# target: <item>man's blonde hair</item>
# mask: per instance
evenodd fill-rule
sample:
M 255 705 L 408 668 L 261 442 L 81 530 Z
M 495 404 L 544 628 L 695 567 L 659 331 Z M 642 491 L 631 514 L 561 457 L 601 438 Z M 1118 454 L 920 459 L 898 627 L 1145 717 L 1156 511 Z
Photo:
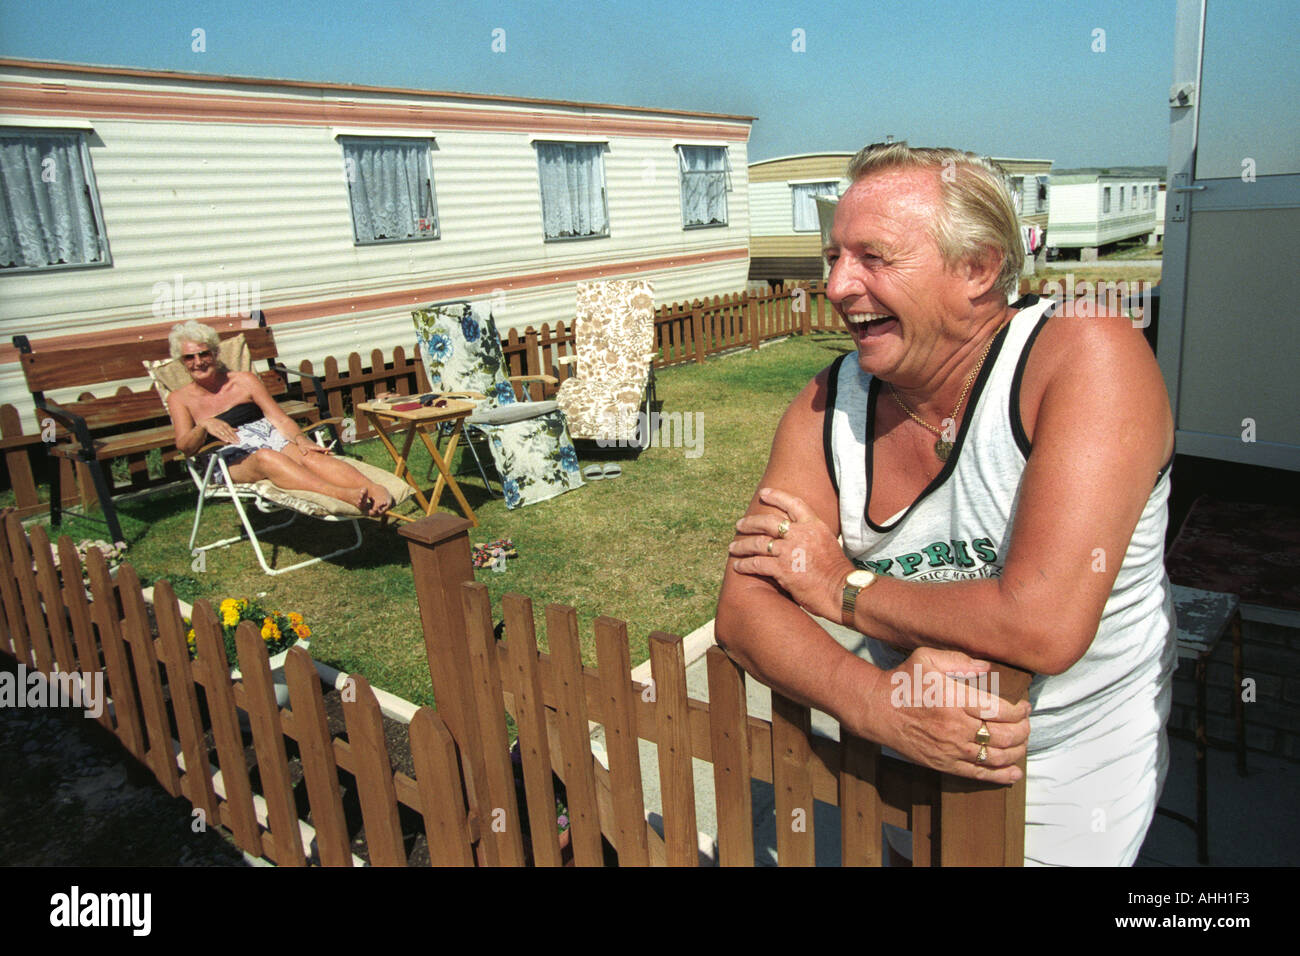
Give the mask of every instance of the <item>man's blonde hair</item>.
M 951 148 L 914 148 L 903 142 L 869 145 L 860 150 L 849 163 L 846 176 L 852 183 L 876 173 L 897 169 L 925 169 L 937 172 L 941 193 L 940 214 L 930 226 L 930 231 L 946 264 L 952 268 L 967 258 L 980 258 L 985 248 L 990 248 L 1003 259 L 995 285 L 1010 297 L 1016 293 L 1025 260 L 1018 219 L 1003 170 L 989 158 Z

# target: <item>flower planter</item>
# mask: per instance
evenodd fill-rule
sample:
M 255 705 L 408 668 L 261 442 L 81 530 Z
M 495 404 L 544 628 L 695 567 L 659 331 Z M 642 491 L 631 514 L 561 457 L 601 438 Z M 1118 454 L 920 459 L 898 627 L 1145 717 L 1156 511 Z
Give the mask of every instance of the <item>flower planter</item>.
M 268 658 L 272 675 L 277 706 L 283 708 L 289 703 L 289 696 L 286 678 L 284 672 L 284 666 L 287 655 L 294 647 L 301 647 L 305 650 L 309 649 L 310 641 L 303 639 Z M 237 668 L 231 668 L 231 679 L 238 680 L 242 678 L 242 672 Z M 241 720 L 245 719 L 241 714 Z

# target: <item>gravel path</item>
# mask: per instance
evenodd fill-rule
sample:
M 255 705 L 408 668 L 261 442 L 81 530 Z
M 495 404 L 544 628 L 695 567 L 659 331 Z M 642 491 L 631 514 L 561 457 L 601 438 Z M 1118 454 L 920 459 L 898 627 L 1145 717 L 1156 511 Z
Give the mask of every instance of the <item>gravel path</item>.
M 181 798 L 173 798 L 129 755 L 113 736 L 75 710 L 33 709 L 0 707 L 0 863 L 7 866 L 247 866 L 242 853 L 215 828 L 194 833 L 189 802 Z

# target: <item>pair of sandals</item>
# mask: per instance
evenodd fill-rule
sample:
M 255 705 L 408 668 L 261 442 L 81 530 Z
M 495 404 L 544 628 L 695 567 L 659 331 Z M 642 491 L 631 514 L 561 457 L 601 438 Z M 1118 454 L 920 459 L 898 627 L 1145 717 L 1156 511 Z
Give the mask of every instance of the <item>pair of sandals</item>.
M 605 479 L 612 479 L 621 476 L 622 472 L 621 466 L 615 463 L 609 463 L 602 465 L 598 464 L 594 464 L 587 467 L 582 471 L 582 477 L 588 481 L 597 481 Z
M 474 568 L 479 569 L 497 564 L 498 560 L 518 557 L 518 553 L 510 538 L 503 538 L 484 544 L 474 545 L 472 551 L 472 564 Z

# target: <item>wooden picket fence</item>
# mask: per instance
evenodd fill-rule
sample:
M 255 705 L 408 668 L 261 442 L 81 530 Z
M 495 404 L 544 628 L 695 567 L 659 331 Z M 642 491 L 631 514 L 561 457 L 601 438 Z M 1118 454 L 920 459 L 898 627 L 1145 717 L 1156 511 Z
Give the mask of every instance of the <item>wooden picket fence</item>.
M 656 367 L 705 361 L 722 353 L 744 348 L 758 349 L 762 342 L 791 335 L 840 330 L 834 311 L 826 297 L 824 283 L 819 281 L 763 292 L 743 292 L 707 299 L 663 305 L 655 313 Z M 544 323 L 540 329 L 510 330 L 501 341 L 510 375 L 551 374 L 563 381 L 568 375 L 570 366 L 560 364 L 558 358 L 574 353 L 572 323 L 560 321 L 553 327 Z
M 421 394 L 429 389 L 422 362 L 418 353 L 408 358 L 401 345 L 394 347 L 391 360 L 386 360 L 381 349 L 371 350 L 369 366 L 365 366 L 359 353 L 351 352 L 341 367 L 337 357 L 331 356 L 325 358 L 322 371 L 317 371 L 310 360 L 300 361 L 299 372 L 321 376 L 329 410 L 328 417 L 353 417 L 355 440 L 359 442 L 376 436 L 367 416 L 354 414 L 356 406 L 372 399 L 378 394 L 388 392 L 402 395 Z
M 811 736 L 809 710 L 774 694 L 771 722 L 746 715 L 743 674 L 719 648 L 708 652 L 709 704 L 687 697 L 682 639 L 658 632 L 651 637 L 652 686 L 630 680 L 626 624 L 604 616 L 595 622 L 598 668 L 582 666 L 575 609 L 552 605 L 545 610 L 550 654 L 538 652 L 532 603 L 517 594 L 503 599 L 505 641 L 496 640 L 486 587 L 473 581 L 467 521 L 442 514 L 405 526 L 437 709 L 419 708 L 408 728 L 415 777 L 392 770 L 378 701 L 364 677 L 353 675 L 344 685 L 345 738 L 329 735 L 319 675 L 306 651 L 294 647 L 284 665 L 291 707 L 278 708 L 264 642 L 253 623 L 242 623 L 236 636 L 243 678 L 232 681 L 217 616 L 205 601 L 193 608 L 198 655 L 191 661 L 176 595 L 165 581 L 153 590 L 154 637 L 137 575 L 125 564 L 114 582 L 101 554 L 93 550 L 86 563 L 90 588 L 81 587 L 81 563 L 68 537 L 59 541 L 62 582 L 42 527 L 25 534 L 15 512 L 6 513 L 0 538 L 0 651 L 37 670 L 104 674 L 111 704 L 98 718 L 171 794 L 183 796 L 210 821 L 229 829 L 240 848 L 281 865 L 352 865 L 354 858 L 343 793 L 356 794 L 371 865 L 406 866 L 416 832 L 401 819 L 414 811 L 434 865 L 557 865 L 566 859 L 555 820 L 555 778 L 566 792 L 572 860 L 579 865 L 697 865 L 699 857 L 691 758 L 712 762 L 719 812 L 718 861 L 725 866 L 754 864 L 751 778 L 774 784 L 778 860 L 783 865 L 814 864 L 814 800 L 841 808 L 843 863 L 879 865 L 882 822 L 911 829 L 916 863 L 1019 865 L 1023 857 L 1024 784 L 1006 788 L 971 783 L 884 758 L 875 744 L 847 737 L 843 744 Z M 646 822 L 637 741 L 656 742 L 663 799 L 662 836 Z M 508 746 L 506 710 L 517 725 L 531 843 L 526 843 Z M 1024 697 L 1029 675 L 1006 669 L 1000 684 L 1012 701 Z M 590 721 L 604 725 L 608 768 L 591 754 Z M 247 715 L 258 774 L 250 776 L 240 712 Z M 301 763 L 301 780 L 294 784 L 290 753 Z
M 720 354 L 748 347 L 756 350 L 762 342 L 791 335 L 838 330 L 837 320 L 820 281 L 762 293 L 752 292 L 661 306 L 656 312 L 657 367 L 708 360 Z M 322 376 L 330 417 L 351 417 L 353 440 L 362 441 L 375 437 L 368 417 L 353 413 L 357 405 L 385 391 L 402 395 L 417 394 L 430 389 L 418 349 L 409 354 L 398 345 L 388 359 L 380 349 L 371 350 L 368 362 L 355 351 L 342 360 L 330 355 L 318 369 L 310 359 L 299 363 L 300 372 Z M 49 509 L 39 498 L 37 470 L 53 466 L 40 432 L 26 432 L 14 405 L 0 405 L 0 449 L 20 517 L 30 517 Z M 573 369 L 557 360 L 574 352 L 572 323 L 561 320 L 553 326 L 509 330 L 501 341 L 509 375 L 551 375 L 563 382 Z M 70 463 L 63 460 L 60 484 L 65 509 L 94 503 L 80 499 Z M 132 456 L 128 463 L 132 491 L 158 483 L 148 475 L 144 454 Z M 533 399 L 552 398 L 556 387 L 534 382 L 529 391 Z M 184 480 L 179 462 L 164 460 L 164 479 Z

